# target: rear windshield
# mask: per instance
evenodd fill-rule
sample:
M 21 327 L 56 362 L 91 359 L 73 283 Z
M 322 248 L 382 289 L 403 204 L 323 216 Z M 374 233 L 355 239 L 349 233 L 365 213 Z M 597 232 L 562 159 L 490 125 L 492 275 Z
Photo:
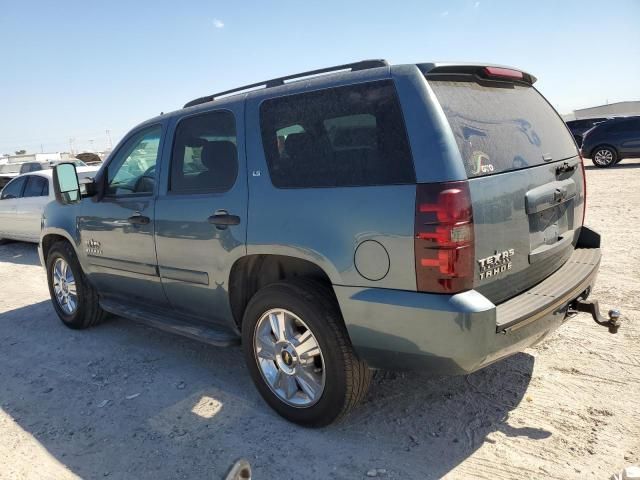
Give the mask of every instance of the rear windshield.
M 447 117 L 464 161 L 468 176 L 475 177 L 499 173 L 539 165 L 547 162 L 565 159 L 577 155 L 575 144 L 563 121 L 546 101 L 533 87 L 517 86 L 510 88 L 485 87 L 474 82 L 454 81 L 429 81 L 430 85 L 434 91 Z

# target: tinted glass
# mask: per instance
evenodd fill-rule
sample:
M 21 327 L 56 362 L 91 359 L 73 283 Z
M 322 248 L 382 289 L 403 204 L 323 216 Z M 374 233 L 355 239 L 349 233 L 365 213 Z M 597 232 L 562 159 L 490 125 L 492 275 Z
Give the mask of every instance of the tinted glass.
M 25 177 L 21 177 L 12 181 L 4 187 L 0 196 L 0 199 L 7 199 L 16 198 L 20 197 L 24 183 L 26 179 Z
M 217 111 L 186 118 L 179 123 L 176 132 L 173 148 L 171 167 L 170 192 L 177 193 L 219 192 L 228 190 L 234 185 L 238 171 L 235 119 L 232 113 L 227 111 Z
M 22 165 L 21 172 L 22 173 L 28 173 L 30 172 L 43 170 L 43 166 L 39 163 L 31 162 Z
M 576 147 L 562 120 L 548 103 L 533 87 L 517 86 L 510 88 L 501 88 L 482 86 L 474 82 L 454 81 L 429 81 L 450 124 L 463 159 L 469 177 L 488 175 L 542 164 L 546 161 L 566 159 L 577 155 Z
M 162 128 L 158 125 L 134 134 L 119 150 L 108 166 L 108 182 L 107 195 L 151 194 L 154 190 L 156 179 L 156 165 L 158 157 Z
M 48 179 L 39 176 L 33 175 L 28 177 L 28 180 L 25 189 L 23 193 L 23 197 L 31 197 L 48 196 Z
M 276 187 L 286 188 L 355 186 L 413 183 L 415 179 L 412 160 L 401 110 L 393 84 L 390 80 L 345 87 L 341 87 L 271 99 L 262 104 L 260 113 L 263 144 L 272 181 Z
M 575 121 L 570 121 L 566 122 L 569 127 L 574 129 L 578 129 L 585 128 L 591 125 L 592 123 L 591 121 L 585 120 L 577 120 Z
M 625 120 L 619 123 L 618 127 L 621 132 L 636 132 L 640 133 L 640 119 L 628 119 L 630 120 Z

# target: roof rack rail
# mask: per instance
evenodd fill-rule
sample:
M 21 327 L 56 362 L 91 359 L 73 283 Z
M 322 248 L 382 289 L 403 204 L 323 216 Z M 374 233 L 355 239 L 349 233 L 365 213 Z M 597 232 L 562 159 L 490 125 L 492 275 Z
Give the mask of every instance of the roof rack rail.
M 347 64 L 324 68 L 290 75 L 239 87 L 210 95 L 198 98 L 189 102 L 184 105 L 185 108 L 209 102 L 214 100 L 219 97 L 251 89 L 262 86 L 269 88 L 277 86 L 284 85 L 285 81 L 294 79 L 343 70 L 355 71 L 388 66 L 389 64 L 385 59 L 369 59 Z

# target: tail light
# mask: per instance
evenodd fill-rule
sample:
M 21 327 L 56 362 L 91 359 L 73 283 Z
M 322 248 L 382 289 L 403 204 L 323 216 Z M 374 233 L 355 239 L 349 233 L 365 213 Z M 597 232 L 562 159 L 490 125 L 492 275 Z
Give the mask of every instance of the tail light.
M 581 167 L 583 179 L 583 210 L 582 225 L 584 225 L 585 218 L 586 212 L 587 187 L 586 182 L 586 173 L 585 169 L 584 158 L 582 157 L 582 153 L 580 152 Z
M 474 233 L 471 202 L 468 181 L 457 181 L 432 184 L 418 184 L 416 194 L 415 231 L 414 249 L 415 255 L 417 289 L 422 292 L 441 293 L 454 293 L 471 289 L 473 285 L 474 271 Z
M 497 67 L 485 67 L 484 70 L 485 75 L 489 77 L 509 78 L 512 79 L 523 80 L 524 76 L 523 72 L 507 68 Z

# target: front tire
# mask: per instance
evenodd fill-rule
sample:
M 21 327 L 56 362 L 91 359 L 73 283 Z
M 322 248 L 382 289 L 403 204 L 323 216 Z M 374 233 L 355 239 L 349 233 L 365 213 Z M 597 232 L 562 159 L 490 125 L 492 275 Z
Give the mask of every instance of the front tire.
M 304 426 L 317 427 L 324 426 L 340 419 L 359 403 L 366 394 L 371 378 L 371 372 L 365 363 L 356 357 L 341 316 L 337 302 L 331 289 L 322 284 L 307 280 L 299 280 L 295 282 L 283 282 L 265 286 L 250 301 L 245 312 L 242 327 L 243 350 L 249 371 L 258 390 L 267 403 L 285 419 Z
M 597 147 L 597 148 L 593 150 L 592 161 L 595 166 L 599 168 L 608 168 L 614 165 L 618 162 L 618 154 L 613 148 L 605 146 Z
M 84 329 L 101 323 L 106 317 L 106 313 L 100 308 L 97 291 L 88 282 L 83 272 L 72 247 L 68 242 L 57 242 L 49 250 L 46 262 L 48 283 L 51 299 L 55 310 L 62 322 L 68 327 L 74 329 Z

